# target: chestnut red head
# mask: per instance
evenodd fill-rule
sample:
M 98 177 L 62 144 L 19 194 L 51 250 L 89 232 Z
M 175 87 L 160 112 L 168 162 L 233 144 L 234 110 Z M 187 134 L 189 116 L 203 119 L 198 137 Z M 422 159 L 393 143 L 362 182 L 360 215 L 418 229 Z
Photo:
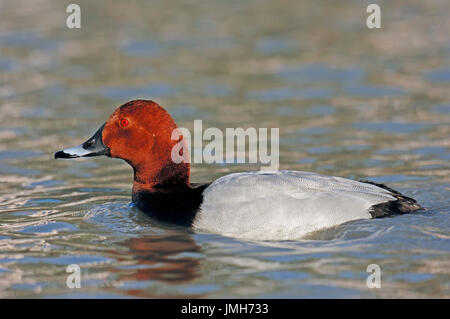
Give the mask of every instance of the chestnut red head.
M 133 167 L 135 175 L 134 188 L 151 188 L 157 185 L 184 184 L 189 184 L 189 163 L 176 163 L 172 161 L 171 156 L 172 149 L 180 140 L 172 140 L 172 133 L 177 127 L 174 121 L 167 111 L 153 101 L 145 100 L 133 100 L 117 108 L 107 121 L 92 138 L 79 146 L 54 153 L 56 158 L 69 158 L 104 155 L 125 160 Z

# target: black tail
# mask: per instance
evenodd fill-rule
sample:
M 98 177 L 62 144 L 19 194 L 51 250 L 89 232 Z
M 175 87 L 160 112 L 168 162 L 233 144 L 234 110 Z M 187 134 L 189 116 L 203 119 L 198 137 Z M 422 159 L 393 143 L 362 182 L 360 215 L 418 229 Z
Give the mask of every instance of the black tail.
M 361 182 L 374 185 L 387 190 L 391 193 L 391 195 L 398 200 L 381 203 L 372 206 L 369 211 L 373 218 L 377 218 L 384 217 L 397 214 L 405 214 L 419 210 L 425 209 L 420 205 L 413 199 L 404 195 L 397 191 L 392 189 L 385 185 L 365 180 L 359 182 Z

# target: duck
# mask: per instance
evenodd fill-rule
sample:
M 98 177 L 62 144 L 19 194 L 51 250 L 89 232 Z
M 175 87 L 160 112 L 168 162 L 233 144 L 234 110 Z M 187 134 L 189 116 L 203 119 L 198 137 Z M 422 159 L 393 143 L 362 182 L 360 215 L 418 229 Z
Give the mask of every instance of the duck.
M 170 114 L 156 102 L 149 100 L 133 100 L 118 107 L 92 137 L 78 146 L 60 150 L 54 154 L 55 159 L 70 159 L 84 157 L 105 156 L 125 160 L 133 169 L 132 203 L 140 210 L 161 222 L 180 225 L 198 231 L 249 240 L 293 240 L 305 238 L 315 232 L 357 220 L 378 218 L 409 213 L 424 209 L 416 201 L 385 185 L 366 180 L 357 181 L 341 177 L 327 176 L 311 172 L 288 170 L 239 172 L 228 174 L 208 183 L 190 183 L 190 161 L 181 161 L 177 163 L 171 159 L 171 153 L 176 143 L 183 139 L 172 140 L 172 132 L 178 128 Z

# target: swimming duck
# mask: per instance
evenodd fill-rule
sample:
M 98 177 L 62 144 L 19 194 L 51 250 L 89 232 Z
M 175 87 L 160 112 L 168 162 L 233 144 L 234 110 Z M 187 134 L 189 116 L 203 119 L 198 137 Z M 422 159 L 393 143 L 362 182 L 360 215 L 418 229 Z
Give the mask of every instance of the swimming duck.
M 413 212 L 422 208 L 416 201 L 384 185 L 366 181 L 356 181 L 340 177 L 326 176 L 309 172 L 283 170 L 272 172 L 261 171 L 233 173 L 206 184 L 190 184 L 190 164 L 186 162 L 176 163 L 171 159 L 171 151 L 178 141 L 172 139 L 172 131 L 177 128 L 173 119 L 166 110 L 153 101 L 145 100 L 135 100 L 120 106 L 98 130 L 93 136 L 81 145 L 56 152 L 54 158 L 72 158 L 98 156 L 104 155 L 125 160 L 134 169 L 134 179 L 132 191 L 132 202 L 143 211 L 162 221 L 184 225 L 200 230 L 238 238 L 257 240 L 289 240 L 301 238 L 313 232 L 354 220 L 382 217 Z

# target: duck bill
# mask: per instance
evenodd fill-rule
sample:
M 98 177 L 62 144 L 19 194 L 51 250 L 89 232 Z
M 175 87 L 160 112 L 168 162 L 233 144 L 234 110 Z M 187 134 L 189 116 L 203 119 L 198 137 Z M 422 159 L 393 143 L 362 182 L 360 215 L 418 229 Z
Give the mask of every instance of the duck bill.
M 81 145 L 70 148 L 64 149 L 55 153 L 54 155 L 55 159 L 60 158 L 66 159 L 84 157 L 89 157 L 105 155 L 106 156 L 110 156 L 110 149 L 103 144 L 102 135 L 104 127 L 106 124 L 105 122 L 98 130 L 94 135 Z

